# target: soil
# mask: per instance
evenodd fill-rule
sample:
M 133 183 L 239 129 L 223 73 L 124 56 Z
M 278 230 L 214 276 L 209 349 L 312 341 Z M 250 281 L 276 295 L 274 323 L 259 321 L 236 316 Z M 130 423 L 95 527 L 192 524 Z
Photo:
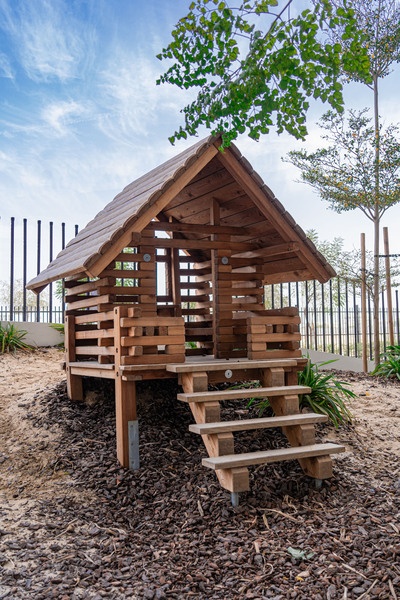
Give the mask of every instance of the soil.
M 85 382 L 86 400 L 83 404 L 68 401 L 60 351 L 46 348 L 33 354 L 0 355 L 0 599 L 166 599 L 302 599 L 306 600 L 373 599 L 400 599 L 400 384 L 353 373 L 338 373 L 338 377 L 350 384 L 358 396 L 348 404 L 355 418 L 351 426 L 321 426 L 317 434 L 322 441 L 338 441 L 346 446 L 346 452 L 334 457 L 334 477 L 317 490 L 295 461 L 251 469 L 251 492 L 242 494 L 238 508 L 231 507 L 229 493 L 220 488 L 213 472 L 201 466 L 205 451 L 198 437 L 187 430 L 192 419 L 187 406 L 176 401 L 176 383 L 167 381 L 139 385 L 139 401 L 141 468 L 134 472 L 121 468 L 116 461 L 113 392 L 111 382 L 90 379 Z M 238 438 L 238 450 L 261 444 L 252 431 Z M 286 443 L 281 434 L 266 432 L 260 440 L 264 447 Z M 247 417 L 249 408 L 235 404 L 227 407 L 227 416 Z

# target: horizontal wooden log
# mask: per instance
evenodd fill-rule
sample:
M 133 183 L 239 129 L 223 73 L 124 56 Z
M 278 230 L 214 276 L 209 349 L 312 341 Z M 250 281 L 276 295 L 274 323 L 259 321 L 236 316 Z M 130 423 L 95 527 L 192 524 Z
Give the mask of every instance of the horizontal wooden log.
M 235 256 L 250 259 L 258 257 L 268 258 L 291 253 L 299 251 L 299 244 L 295 242 L 286 242 L 288 243 L 273 245 L 275 246 L 262 247 L 250 252 L 245 252 L 236 254 Z
M 112 356 L 116 353 L 114 347 L 109 347 L 89 346 L 76 346 L 75 351 L 76 355 L 103 355 Z
M 80 331 L 76 331 L 75 335 L 75 339 L 80 340 L 78 339 L 111 338 L 114 336 L 114 330 L 112 329 L 102 330 L 94 329 L 92 330 Z
M 201 228 L 201 232 L 197 224 L 174 222 L 176 223 L 159 222 L 154 221 L 149 223 L 143 231 L 144 232 L 164 231 L 167 232 L 189 232 L 206 236 L 217 234 L 232 235 L 240 237 L 251 235 L 249 230 L 248 232 L 245 228 L 219 225 L 206 225 Z
M 104 295 L 102 296 L 89 296 L 79 301 L 68 304 L 67 310 L 71 310 L 89 307 L 98 306 L 102 304 L 112 304 L 110 295 Z
M 270 349 L 262 351 L 251 351 L 251 349 L 248 349 L 248 356 L 250 360 L 275 359 L 283 358 L 302 357 L 301 350 L 294 350 L 274 349 Z
M 137 345 L 142 346 L 148 346 L 174 344 L 178 345 L 181 344 L 183 345 L 185 340 L 184 338 L 184 334 L 180 335 L 172 336 L 149 336 L 121 337 L 121 347 L 128 347 Z
M 264 333 L 266 334 L 258 333 L 247 333 L 247 341 L 250 342 L 266 342 L 264 343 L 273 342 L 301 341 L 301 333 Z
M 154 239 L 146 240 L 146 245 L 161 248 L 175 248 L 185 250 L 206 250 L 217 249 L 226 250 L 226 242 L 222 241 L 201 240 L 195 239 L 194 240 L 184 239 L 152 238 Z M 243 251 L 255 250 L 255 245 L 242 242 L 229 242 L 229 246 L 230 250 Z
M 76 375 L 90 377 L 94 377 L 104 379 L 115 379 L 116 376 L 114 371 L 104 370 L 103 367 L 106 366 L 114 366 L 112 365 L 102 365 L 98 364 L 100 365 L 96 368 L 79 367 L 79 368 L 74 367 L 70 367 L 70 371 L 71 375 Z
M 182 317 L 140 317 L 125 317 L 121 318 L 121 328 L 130 327 L 142 326 L 146 327 L 153 326 L 153 327 L 162 326 L 180 326 L 184 327 L 184 321 Z
M 104 277 L 100 279 L 83 283 L 79 282 L 71 281 L 65 281 L 66 294 L 66 298 L 71 295 L 75 295 L 83 293 L 90 292 L 96 290 L 101 286 L 108 286 L 113 285 L 113 278 Z
M 283 324 L 300 324 L 301 320 L 299 316 L 285 316 L 276 315 L 272 316 L 255 316 L 248 319 L 249 326 L 255 325 L 270 324 L 274 325 Z
M 162 364 L 165 365 L 169 363 L 181 363 L 185 362 L 185 354 L 170 355 L 162 354 L 156 355 L 145 355 L 136 357 L 134 356 L 121 356 L 121 365 L 140 365 L 144 366 L 151 365 L 158 365 Z
M 222 371 L 226 369 L 234 371 L 244 369 L 248 370 L 255 369 L 268 369 L 280 367 L 285 367 L 289 368 L 297 366 L 298 362 L 295 358 L 291 359 L 271 360 L 237 360 L 239 361 L 231 360 L 227 361 L 218 359 L 201 361 L 201 363 L 185 363 L 184 365 L 178 364 L 177 365 L 171 364 L 167 365 L 167 370 L 171 372 L 178 373 L 203 372 Z

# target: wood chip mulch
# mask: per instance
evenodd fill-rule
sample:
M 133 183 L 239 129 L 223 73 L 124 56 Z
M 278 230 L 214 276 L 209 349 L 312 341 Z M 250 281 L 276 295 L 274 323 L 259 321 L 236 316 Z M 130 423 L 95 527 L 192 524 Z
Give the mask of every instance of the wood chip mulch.
M 115 458 L 115 419 L 112 389 L 105 381 L 101 393 L 89 390 L 90 403 L 70 403 L 63 383 L 36 401 L 41 408 L 25 415 L 33 428 L 56 427 L 61 430 L 54 461 L 44 467 L 49 477 L 59 476 L 59 494 L 43 498 L 27 510 L 27 518 L 19 523 L 19 534 L 7 532 L 7 519 L 0 521 L 0 599 L 70 600 L 131 599 L 296 599 L 313 600 L 362 599 L 400 599 L 400 457 L 388 454 L 378 461 L 372 449 L 366 448 L 353 427 L 342 427 L 334 437 L 352 448 L 335 458 L 334 477 L 317 491 L 295 461 L 251 469 L 251 492 L 242 495 L 238 509 L 231 506 L 229 493 L 220 488 L 214 473 L 200 465 L 206 452 L 199 437 L 187 431 L 192 419 L 187 406 L 177 403 L 175 385 L 168 381 L 139 387 L 141 469 L 133 472 L 120 468 Z M 239 438 L 239 447 L 255 445 L 255 431 Z M 276 445 L 285 441 L 267 431 L 263 444 Z M 227 410 L 245 419 L 249 410 L 236 404 Z M 320 438 L 328 439 L 332 429 L 324 425 L 319 431 Z

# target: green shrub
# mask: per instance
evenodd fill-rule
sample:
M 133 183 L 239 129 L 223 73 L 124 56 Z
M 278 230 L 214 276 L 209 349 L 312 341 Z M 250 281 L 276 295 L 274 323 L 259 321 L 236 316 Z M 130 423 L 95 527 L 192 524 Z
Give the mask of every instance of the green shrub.
M 298 384 L 311 387 L 311 392 L 307 394 L 303 394 L 299 396 L 300 404 L 300 409 L 307 408 L 311 409 L 313 412 L 326 415 L 336 428 L 340 423 L 350 423 L 352 420 L 352 415 L 346 405 L 346 400 L 357 397 L 355 393 L 347 387 L 345 387 L 345 383 L 337 379 L 334 372 L 320 371 L 319 367 L 332 363 L 334 360 L 326 361 L 318 364 L 314 363 L 308 358 L 308 362 L 302 371 L 298 375 Z
M 396 378 L 400 381 L 400 345 L 391 345 L 387 347 L 385 352 L 381 354 L 381 357 L 385 359 L 382 363 L 377 366 L 372 372 L 372 376 L 373 375 L 389 378 Z
M 0 353 L 10 352 L 14 352 L 18 350 L 23 350 L 28 351 L 33 349 L 30 345 L 23 341 L 27 333 L 25 330 L 20 330 L 11 323 L 8 323 L 4 326 L 0 324 Z
M 300 410 L 307 408 L 316 413 L 326 415 L 335 427 L 342 423 L 351 423 L 352 417 L 350 410 L 346 407 L 346 400 L 356 397 L 356 394 L 346 386 L 344 382 L 338 380 L 333 372 L 320 371 L 318 366 L 324 366 L 335 361 L 333 360 L 323 362 L 318 364 L 314 363 L 308 358 L 308 362 L 302 371 L 298 373 L 298 384 L 304 386 L 311 387 L 311 392 L 307 394 L 303 394 L 299 395 L 299 404 Z M 266 410 L 271 407 L 267 397 L 261 401 L 253 397 L 249 402 L 249 406 L 255 405 L 261 416 Z

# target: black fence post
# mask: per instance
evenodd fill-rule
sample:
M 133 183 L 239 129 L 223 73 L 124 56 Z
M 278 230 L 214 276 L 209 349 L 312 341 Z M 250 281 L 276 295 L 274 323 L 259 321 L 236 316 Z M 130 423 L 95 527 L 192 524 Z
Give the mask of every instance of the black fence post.
M 316 282 L 317 281 L 313 280 L 313 291 L 314 299 L 313 297 L 314 317 L 314 348 L 317 352 L 318 348 L 318 334 L 317 329 L 318 331 L 317 307 L 317 299 L 316 286 Z
M 370 360 L 373 360 L 373 350 L 372 329 L 372 323 L 371 302 L 371 297 L 369 291 L 367 295 L 368 313 L 368 318 L 369 338 L 369 346 Z
M 333 305 L 333 296 L 332 283 L 332 279 L 330 279 L 329 284 L 329 291 L 330 299 L 329 297 L 330 307 L 330 321 L 331 347 L 331 351 L 334 355 L 335 351 L 334 338 L 334 326 Z
M 337 284 L 337 293 L 338 315 L 338 326 L 339 348 L 339 355 L 342 355 L 342 332 L 341 311 L 341 293 L 340 291 L 341 281 L 339 277 L 338 276 L 336 280 Z
M 349 303 L 349 299 L 348 282 L 346 279 L 345 286 L 345 299 L 346 321 L 346 336 L 347 352 L 347 356 L 350 356 L 350 322 Z
M 306 331 L 306 343 L 308 349 L 310 346 L 309 325 L 309 308 L 308 304 L 309 300 L 308 289 L 308 282 L 306 281 L 304 285 L 305 285 L 305 311 Z
M 61 293 L 62 295 L 61 303 L 62 309 L 62 322 L 64 322 L 65 308 L 65 279 L 62 279 Z M 64 250 L 65 246 L 65 223 L 62 223 L 61 227 L 62 231 L 62 250 Z
M 14 312 L 14 263 L 15 241 L 15 218 L 11 217 L 10 245 L 10 285 L 9 296 L 10 300 L 9 313 L 9 320 L 11 321 L 13 320 Z
M 49 259 L 51 263 L 53 259 L 53 222 L 49 222 Z M 49 285 L 49 323 L 52 323 L 53 305 L 53 285 L 51 282 Z
M 358 357 L 359 332 L 358 307 L 356 301 L 356 291 L 354 283 L 353 286 L 353 299 L 354 321 L 354 333 L 355 353 L 355 357 Z
M 26 321 L 27 313 L 27 293 L 26 289 L 27 279 L 27 242 L 28 244 L 27 235 L 27 220 L 25 217 L 23 220 L 23 291 L 22 289 L 23 301 L 22 314 L 24 323 Z
M 385 306 L 385 302 L 384 291 L 382 287 L 381 294 L 381 305 L 382 325 L 383 345 L 383 351 L 386 351 L 386 317 L 385 313 L 386 311 Z M 380 349 L 381 353 L 382 351 L 381 342 L 379 345 Z
M 37 220 L 37 255 L 36 274 L 39 275 L 41 268 L 41 220 Z M 36 299 L 36 322 L 40 322 L 40 302 L 41 296 L 39 292 Z

